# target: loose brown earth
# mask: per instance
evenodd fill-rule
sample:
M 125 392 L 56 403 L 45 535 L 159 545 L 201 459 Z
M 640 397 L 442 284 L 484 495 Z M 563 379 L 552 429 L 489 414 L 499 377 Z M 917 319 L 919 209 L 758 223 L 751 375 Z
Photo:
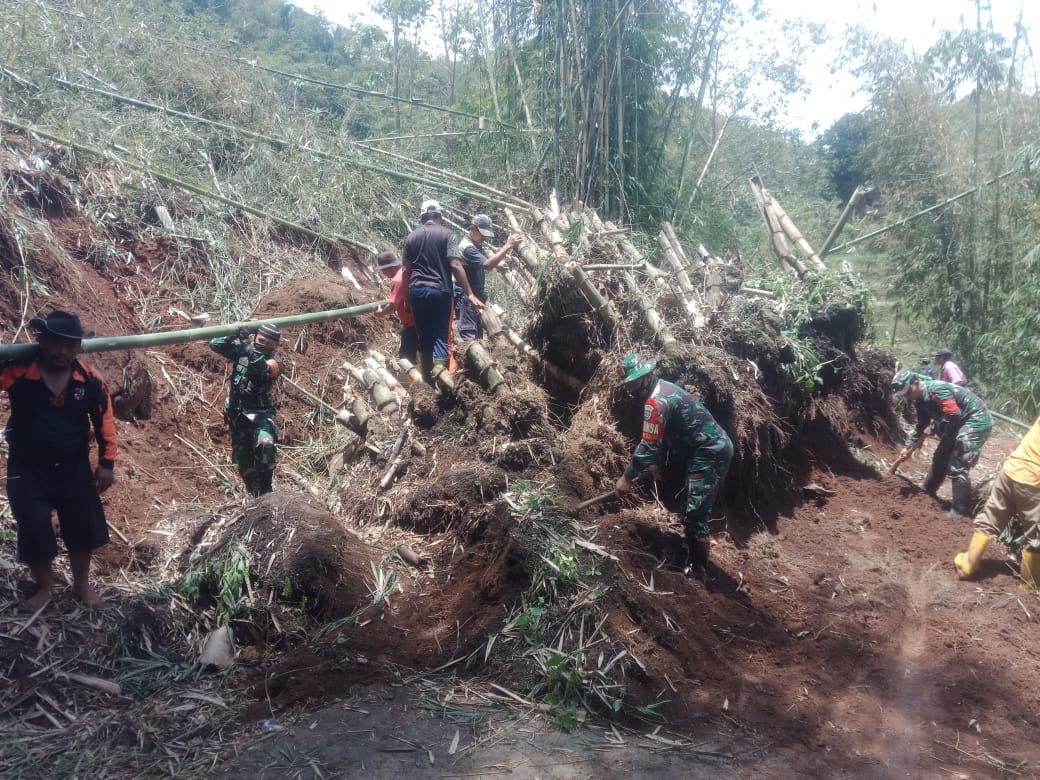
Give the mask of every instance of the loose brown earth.
M 787 475 L 773 502 L 739 514 L 740 494 L 758 487 L 735 468 L 716 525 L 713 581 L 705 586 L 680 572 L 681 541 L 670 515 L 649 493 L 624 505 L 609 502 L 577 515 L 580 534 L 615 558 L 593 555 L 604 631 L 633 659 L 625 674 L 627 714 L 611 732 L 596 713 L 579 739 L 564 735 L 490 683 L 527 697 L 510 668 L 480 666 L 489 637 L 501 630 L 532 574 L 510 535 L 518 516 L 507 500 L 520 480 L 537 480 L 567 505 L 610 488 L 632 445 L 631 430 L 597 399 L 586 399 L 569 429 L 548 412 L 567 400 L 527 379 L 523 362 L 500 349 L 496 354 L 514 389 L 489 397 L 465 371 L 458 375 L 460 402 L 444 402 L 415 385 L 409 394 L 424 455 L 412 454 L 398 484 L 383 496 L 374 490 L 400 425 L 397 416 L 381 417 L 369 439 L 383 452 L 340 473 L 347 491 L 326 497 L 338 514 L 299 494 L 286 465 L 322 433 L 307 403 L 285 389 L 280 411 L 284 448 L 274 496 L 256 502 L 228 501 L 227 433 L 220 414 L 227 366 L 201 343 L 138 353 L 104 353 L 88 358 L 120 392 L 118 484 L 104 496 L 108 517 L 118 533 L 98 558 L 98 580 L 119 616 L 86 616 L 64 595 L 23 634 L 13 591 L 4 595 L 0 665 L 14 693 L 0 717 L 47 726 L 26 702 L 50 680 L 30 658 L 43 646 L 69 668 L 84 642 L 104 643 L 115 628 L 127 633 L 129 652 L 145 654 L 167 622 L 161 602 L 138 603 L 124 593 L 130 577 L 149 577 L 174 585 L 193 546 L 224 524 L 253 528 L 270 550 L 293 548 L 293 528 L 320 542 L 298 550 L 300 564 L 266 585 L 270 605 L 282 580 L 317 574 L 315 617 L 328 624 L 366 602 L 371 571 L 400 542 L 414 547 L 428 562 L 418 570 L 400 565 L 401 585 L 359 625 L 307 642 L 308 632 L 257 617 L 235 634 L 241 647 L 235 689 L 248 700 L 213 727 L 196 718 L 182 737 L 232 742 L 207 773 L 223 777 L 337 776 L 598 777 L 626 772 L 645 777 L 1034 777 L 1040 698 L 1037 688 L 1036 596 L 1024 593 L 994 547 L 977 582 L 958 582 L 949 563 L 970 537 L 969 524 L 914 488 L 925 462 L 913 461 L 903 477 L 883 474 L 896 446 L 869 421 L 854 420 L 853 442 L 807 425 L 773 474 Z M 155 300 L 173 251 L 162 239 L 136 238 L 119 247 L 131 260 L 105 263 L 76 248 L 96 245 L 93 226 L 66 206 L 48 220 L 53 239 L 75 262 L 40 251 L 35 271 L 54 294 L 32 300 L 30 314 L 52 306 L 72 309 L 102 334 L 186 326 Z M 288 376 L 336 406 L 341 402 L 342 364 L 373 348 L 393 354 L 390 323 L 370 317 L 288 333 L 288 345 L 305 336 L 306 352 L 288 351 Z M 256 317 L 340 307 L 379 298 L 372 284 L 357 292 L 332 268 L 317 268 L 308 277 L 284 282 L 257 307 Z M 7 273 L 0 282 L 4 342 L 22 319 L 22 291 Z M 1016 440 L 1007 435 L 990 441 L 975 478 L 994 469 Z M 88 621 L 87 640 L 45 641 L 48 626 Z M 476 726 L 459 715 L 422 709 L 431 702 L 481 714 Z M 290 730 L 262 736 L 258 723 L 273 716 Z M 9 568 L 4 574 L 26 594 L 24 570 Z M 157 747 L 141 737 L 123 746 L 147 754 Z M 81 709 L 99 703 L 59 686 Z M 7 272 L 20 263 L 8 245 L 0 258 Z M 601 384 L 597 358 L 580 370 Z M 736 410 L 726 398 L 707 401 Z

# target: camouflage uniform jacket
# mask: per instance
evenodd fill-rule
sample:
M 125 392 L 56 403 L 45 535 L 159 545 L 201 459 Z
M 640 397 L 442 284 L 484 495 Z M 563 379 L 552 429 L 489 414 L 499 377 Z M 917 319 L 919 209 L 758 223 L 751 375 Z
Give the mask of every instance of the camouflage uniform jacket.
M 728 445 L 728 437 L 709 412 L 695 397 L 677 385 L 664 380 L 658 380 L 645 403 L 642 438 L 634 453 L 632 460 L 625 471 L 625 476 L 631 479 L 638 473 L 660 463 L 661 452 L 665 449 L 681 457 L 688 458 L 701 449 L 714 449 L 724 442 Z
M 235 363 L 230 380 L 230 391 L 224 406 L 225 413 L 258 413 L 273 417 L 275 409 L 271 394 L 273 383 L 281 373 L 284 364 L 279 355 L 274 354 L 268 359 L 251 342 L 240 337 L 217 337 L 210 341 L 209 346 L 214 351 Z
M 954 436 L 963 426 L 967 425 L 972 428 L 988 428 L 992 426 L 992 420 L 985 404 L 980 398 L 967 388 L 939 380 L 927 379 L 918 374 L 922 395 L 915 403 L 918 417 L 918 422 L 906 441 L 906 446 L 914 446 L 928 428 L 933 419 L 937 421 L 937 431 L 940 436 Z

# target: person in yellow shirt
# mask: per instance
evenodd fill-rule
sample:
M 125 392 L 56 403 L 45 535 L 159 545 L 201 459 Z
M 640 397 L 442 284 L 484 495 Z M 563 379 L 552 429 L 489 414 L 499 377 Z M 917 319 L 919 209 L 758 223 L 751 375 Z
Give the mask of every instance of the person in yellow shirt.
M 1038 418 L 1015 450 L 1005 459 L 995 480 L 988 500 L 983 509 L 973 520 L 974 533 L 967 551 L 957 554 L 953 562 L 961 579 L 969 578 L 977 572 L 984 552 L 989 543 L 1003 532 L 1016 515 L 1023 525 L 1025 542 L 1021 562 L 1021 587 L 1036 591 L 1040 578 L 1040 418 Z

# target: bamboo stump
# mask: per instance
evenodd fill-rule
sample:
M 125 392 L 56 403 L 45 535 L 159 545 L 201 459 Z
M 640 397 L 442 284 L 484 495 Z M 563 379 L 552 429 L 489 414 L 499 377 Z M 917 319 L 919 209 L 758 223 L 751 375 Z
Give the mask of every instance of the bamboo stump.
M 482 385 L 490 392 L 494 392 L 497 388 L 505 383 L 505 379 L 495 366 L 492 358 L 481 344 L 475 341 L 468 346 L 465 352 L 465 357 L 474 368 Z

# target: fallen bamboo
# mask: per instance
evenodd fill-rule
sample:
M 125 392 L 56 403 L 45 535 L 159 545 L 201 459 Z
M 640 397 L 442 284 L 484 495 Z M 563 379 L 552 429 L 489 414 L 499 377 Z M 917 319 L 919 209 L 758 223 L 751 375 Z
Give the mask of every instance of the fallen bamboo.
M 395 376 L 389 371 L 371 354 L 365 360 L 365 366 L 375 372 L 387 387 L 395 392 L 399 391 L 403 391 L 403 387 Z
M 694 295 L 695 289 L 680 258 L 675 252 L 664 232 L 660 231 L 657 237 L 657 242 L 663 258 L 672 270 L 678 286 L 685 300 Z
M 634 300 L 644 319 L 646 325 L 653 332 L 661 350 L 667 354 L 676 354 L 679 350 L 679 343 L 673 334 L 663 318 L 647 300 L 643 294 L 634 276 L 630 272 L 624 271 L 621 275 L 630 295 Z
M 531 274 L 537 277 L 541 270 L 542 262 L 537 250 L 537 245 L 529 238 L 528 234 L 524 231 L 514 213 L 509 209 L 505 209 L 504 212 L 513 232 L 523 235 L 524 239 L 517 248 L 517 252 L 525 266 Z
M 240 323 L 182 330 L 122 336 L 100 336 L 82 340 L 82 352 L 87 353 L 135 349 L 206 340 L 216 337 L 236 335 L 241 329 L 254 333 L 265 322 L 281 327 L 308 324 L 355 317 L 371 312 L 390 302 L 385 300 L 348 308 L 270 318 Z M 35 341 L 25 343 L 0 345 L 0 360 L 13 360 L 31 357 L 39 347 Z
M 588 303 L 606 326 L 612 341 L 620 325 L 621 320 L 610 301 L 601 294 L 593 281 L 582 269 L 579 263 L 573 260 L 568 260 L 559 232 L 554 230 L 552 234 L 552 243 L 554 253 L 558 259 L 567 260 L 565 267 L 578 284 Z
M 403 358 L 399 358 L 396 362 L 402 376 L 407 376 L 410 382 L 411 383 L 424 382 L 420 371 L 409 361 Z
M 338 409 L 307 390 L 294 381 L 287 377 L 283 376 L 281 380 L 297 391 L 307 399 L 334 415 L 335 422 L 343 426 L 350 428 L 350 412 L 344 409 Z
M 274 223 L 287 230 L 334 246 L 341 241 L 363 249 L 373 255 L 377 253 L 376 248 L 342 235 L 322 233 L 274 214 L 232 199 L 156 170 L 146 165 L 115 157 L 111 152 L 105 152 L 72 141 L 31 126 L 0 116 L 0 122 L 20 130 L 28 135 L 35 135 L 81 153 L 116 162 L 121 165 L 173 186 L 215 201 L 220 202 Z
M 821 259 L 827 256 L 841 231 L 854 212 L 856 207 L 866 192 L 865 188 L 861 185 L 856 188 L 842 212 L 837 222 L 828 235 L 819 253 Z
M 474 368 L 482 385 L 490 392 L 495 392 L 499 386 L 505 384 L 505 379 L 495 365 L 494 360 L 483 346 L 478 341 L 474 341 L 465 349 L 465 358 Z
M 524 354 L 539 368 L 548 376 L 562 383 L 576 392 L 580 392 L 584 387 L 584 383 L 580 380 L 562 369 L 554 363 L 545 359 L 529 344 L 518 334 L 513 330 L 505 320 L 505 312 L 499 305 L 493 304 L 490 308 L 497 317 L 499 332 L 507 338 L 510 343 Z M 484 320 L 487 325 L 488 320 Z
M 945 207 L 976 192 L 982 187 L 989 186 L 1007 177 L 1021 172 L 1021 168 L 1014 168 L 990 179 L 980 185 L 961 192 L 941 202 L 888 225 L 848 241 L 832 250 L 836 252 L 850 247 L 854 245 L 871 239 L 909 223 L 921 217 Z
M 398 410 L 400 406 L 397 397 L 387 386 L 375 371 L 344 363 L 344 367 L 353 378 L 368 390 L 369 394 L 375 403 L 377 410 L 385 414 L 389 414 Z
M 786 213 L 774 196 L 768 194 L 768 200 L 776 215 L 785 234 L 814 266 L 819 271 L 827 271 L 826 266 L 812 248 L 794 223 Z
M 750 186 L 761 216 L 769 233 L 771 245 L 781 267 L 786 267 L 800 279 L 804 278 L 808 273 L 808 269 L 794 255 L 777 217 L 769 205 L 767 194 L 757 175 L 750 178 Z
M 671 223 L 667 221 L 662 221 L 661 226 L 661 231 L 664 235 L 681 262 L 684 268 L 689 267 L 691 263 L 690 259 L 679 241 L 677 236 Z
M 402 428 L 388 458 L 388 468 L 379 482 L 378 485 L 380 491 L 387 489 L 395 477 L 403 462 L 402 454 L 404 445 L 409 435 L 411 420 L 407 415 L 402 415 Z

